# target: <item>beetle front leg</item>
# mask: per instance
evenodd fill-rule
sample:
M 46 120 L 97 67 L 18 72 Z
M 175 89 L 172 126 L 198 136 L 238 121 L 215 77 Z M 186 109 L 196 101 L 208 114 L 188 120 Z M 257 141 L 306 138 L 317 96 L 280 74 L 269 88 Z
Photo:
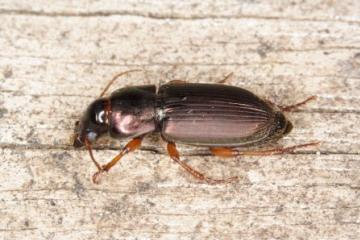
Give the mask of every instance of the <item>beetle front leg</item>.
M 111 161 L 104 165 L 94 174 L 92 179 L 94 183 L 99 183 L 100 181 L 100 177 L 103 172 L 108 172 L 122 157 L 128 153 L 133 151 L 137 149 L 141 146 L 142 138 L 138 137 L 140 138 L 135 138 L 133 139 L 128 143 L 126 145 L 120 152 L 117 156 L 114 157 Z
M 288 147 L 282 147 L 270 149 L 262 150 L 242 151 L 237 149 L 224 147 L 211 147 L 210 150 L 215 156 L 224 157 L 247 156 L 265 156 L 278 154 L 293 153 L 296 149 L 310 146 L 314 146 L 319 145 L 319 142 L 310 142 L 312 143 L 301 144 Z
M 213 179 L 206 176 L 198 171 L 194 169 L 190 166 L 184 162 L 180 160 L 180 158 L 178 150 L 177 151 L 175 143 L 169 142 L 168 142 L 167 146 L 167 150 L 170 157 L 177 163 L 193 176 L 198 179 L 202 181 L 205 181 L 210 184 L 228 183 L 232 182 L 238 178 L 239 177 L 232 177 L 225 179 Z

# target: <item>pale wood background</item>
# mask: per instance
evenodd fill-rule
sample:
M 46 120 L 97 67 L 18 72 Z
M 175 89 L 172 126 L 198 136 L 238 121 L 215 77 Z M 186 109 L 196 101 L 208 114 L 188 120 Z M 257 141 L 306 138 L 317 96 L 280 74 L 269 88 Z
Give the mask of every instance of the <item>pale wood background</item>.
M 359 239 L 360 233 L 360 2 L 356 0 L 232 1 L 152 1 L 142 0 L 124 1 L 106 0 L 50 1 L 0 0 L 0 78 L 1 88 L 0 111 L 0 239 L 244 239 Z M 147 140 L 142 150 L 128 156 L 105 177 L 101 185 L 93 185 L 89 179 L 95 170 L 85 150 L 74 150 L 69 142 L 74 124 L 86 106 L 99 94 L 102 87 L 115 73 L 134 68 L 145 69 L 146 73 L 135 73 L 119 81 L 116 87 L 134 84 L 160 84 L 173 79 L 211 83 L 220 80 L 231 71 L 235 74 L 228 84 L 247 88 L 278 103 L 289 104 L 317 94 L 318 100 L 290 115 L 295 127 L 292 133 L 278 144 L 285 145 L 322 140 L 320 149 L 306 149 L 296 154 L 266 157 L 250 157 L 224 160 L 209 156 L 204 149 L 181 147 L 181 151 L 189 164 L 213 177 L 240 176 L 239 181 L 233 184 L 211 186 L 197 182 L 168 158 L 155 136 Z M 97 145 L 96 157 L 104 162 L 115 155 L 124 142 L 110 142 L 106 138 Z

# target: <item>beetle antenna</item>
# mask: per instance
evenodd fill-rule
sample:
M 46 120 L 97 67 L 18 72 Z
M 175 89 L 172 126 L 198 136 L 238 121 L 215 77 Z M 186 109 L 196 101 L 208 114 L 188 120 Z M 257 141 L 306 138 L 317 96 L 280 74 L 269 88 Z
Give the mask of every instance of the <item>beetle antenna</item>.
M 84 142 L 89 152 L 89 154 L 91 158 L 91 159 L 98 169 L 100 172 L 102 169 L 102 167 L 100 165 L 95 159 L 93 155 L 91 143 L 89 142 L 87 138 L 85 138 Z
M 112 84 L 120 77 L 126 74 L 133 72 L 142 71 L 141 69 L 135 69 L 131 70 L 123 72 L 120 73 L 115 75 L 109 82 L 101 93 L 100 96 L 101 97 L 103 97 Z

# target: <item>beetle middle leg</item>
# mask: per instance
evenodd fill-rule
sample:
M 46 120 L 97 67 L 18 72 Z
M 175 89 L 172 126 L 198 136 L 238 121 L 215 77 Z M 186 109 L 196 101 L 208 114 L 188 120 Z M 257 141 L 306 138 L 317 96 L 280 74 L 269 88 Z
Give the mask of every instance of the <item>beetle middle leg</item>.
M 99 177 L 100 177 L 103 172 L 108 172 L 122 157 L 128 153 L 133 151 L 137 149 L 141 146 L 142 138 L 143 137 L 139 137 L 133 139 L 128 143 L 126 145 L 120 152 L 119 154 L 114 157 L 111 161 L 104 165 L 103 165 L 100 169 L 98 164 L 96 165 L 99 169 L 95 174 L 94 174 L 92 179 L 94 183 L 99 183 L 100 181 Z
M 311 146 L 315 146 L 319 144 L 319 142 L 310 142 L 312 143 L 301 144 L 288 147 L 282 147 L 269 149 L 261 150 L 248 150 L 244 151 L 232 148 L 224 147 L 211 147 L 210 150 L 215 156 L 224 157 L 247 156 L 265 156 L 278 154 L 293 153 L 296 149 Z
M 238 178 L 239 177 L 232 177 L 225 179 L 213 179 L 209 177 L 206 176 L 198 171 L 194 169 L 190 166 L 184 162 L 180 160 L 180 158 L 178 150 L 177 151 L 175 143 L 171 142 L 168 142 L 167 146 L 167 150 L 170 157 L 177 163 L 193 176 L 198 179 L 204 181 L 205 181 L 210 184 L 228 183 L 232 182 Z

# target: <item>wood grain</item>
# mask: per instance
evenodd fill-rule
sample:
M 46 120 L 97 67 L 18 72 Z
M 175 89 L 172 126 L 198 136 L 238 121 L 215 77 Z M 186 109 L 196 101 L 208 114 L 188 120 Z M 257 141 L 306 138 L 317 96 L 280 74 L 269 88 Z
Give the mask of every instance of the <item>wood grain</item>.
M 358 127 L 360 120 L 360 2 L 354 0 L 338 1 L 194 1 L 97 1 L 93 0 L 67 1 L 0 1 L 0 170 L 0 239 L 358 239 L 360 234 L 360 131 Z M 101 185 L 93 185 L 89 179 L 95 170 L 85 150 L 74 150 L 69 142 L 74 125 L 84 109 L 99 94 L 106 83 L 115 73 L 140 67 L 144 72 L 134 73 L 119 80 L 115 87 L 138 84 L 162 84 L 175 78 L 193 82 L 215 83 L 231 73 L 235 74 L 227 83 L 246 88 L 272 101 L 284 105 L 300 101 L 311 95 L 318 95 L 318 100 L 288 115 L 295 125 L 293 132 L 278 143 L 285 146 L 316 140 L 323 142 L 318 149 L 304 149 L 295 154 L 264 157 L 245 157 L 225 160 L 210 156 L 206 149 L 184 146 L 180 146 L 180 152 L 189 164 L 213 177 L 239 176 L 239 181 L 233 184 L 212 186 L 198 182 L 170 160 L 157 136 L 149 136 L 141 150 L 125 157 L 103 180 Z M 114 141 L 104 137 L 95 147 L 95 156 L 103 162 L 109 160 L 126 141 Z

